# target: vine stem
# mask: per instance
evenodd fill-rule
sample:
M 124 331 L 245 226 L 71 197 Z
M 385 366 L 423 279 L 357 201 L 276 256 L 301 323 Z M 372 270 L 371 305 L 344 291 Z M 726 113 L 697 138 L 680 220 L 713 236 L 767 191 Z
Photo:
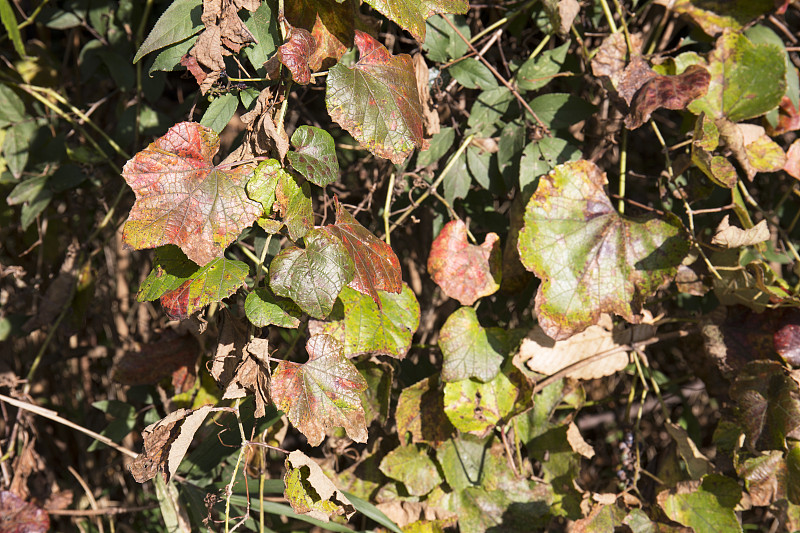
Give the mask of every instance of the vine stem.
M 625 206 L 626 183 L 627 167 L 627 149 L 628 131 L 624 127 L 622 131 L 620 152 L 619 171 L 619 191 L 618 210 L 620 214 L 624 214 Z
M 230 511 L 230 499 L 232 495 L 236 477 L 246 448 L 247 448 L 247 440 L 241 420 L 239 409 L 239 406 L 241 399 L 237 397 L 232 408 L 236 418 L 238 427 L 240 431 L 241 443 L 235 467 L 232 473 L 230 482 L 226 487 L 226 499 L 224 521 L 224 532 L 229 533 Z M 249 512 L 244 514 L 249 514 Z
M 607 0 L 600 0 L 601 6 L 606 19 L 609 25 L 610 30 L 613 34 L 618 33 L 618 29 L 613 19 L 613 15 L 610 10 Z
M 476 56 L 506 88 L 510 90 L 520 104 L 526 111 L 532 115 L 546 136 L 551 136 L 551 132 L 534 111 L 530 107 L 528 103 L 522 97 L 519 93 L 494 67 L 490 62 L 486 60 L 483 56 L 473 45 L 447 17 L 442 18 L 467 45 Z
M 435 190 L 451 170 L 455 163 L 455 162 L 465 150 L 474 137 L 474 134 L 469 134 L 462 142 L 458 149 L 451 157 L 439 176 L 429 188 L 412 204 L 411 208 L 401 215 L 393 224 L 390 230 L 391 232 L 398 227 L 426 198 L 431 195 L 431 190 Z
M 394 188 L 395 186 L 396 173 L 392 172 L 390 176 L 385 200 L 383 217 L 385 234 L 384 239 L 387 245 L 391 245 L 391 236 L 390 221 L 389 221 Z

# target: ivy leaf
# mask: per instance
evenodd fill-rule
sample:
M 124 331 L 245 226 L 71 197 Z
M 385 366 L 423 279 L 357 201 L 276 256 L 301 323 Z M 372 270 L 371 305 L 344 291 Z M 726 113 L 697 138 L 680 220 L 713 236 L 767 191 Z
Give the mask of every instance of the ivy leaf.
M 429 274 L 448 296 L 457 300 L 463 305 L 469 306 L 481 297 L 491 295 L 499 289 L 502 270 L 499 237 L 494 233 L 487 234 L 482 245 L 478 246 L 469 244 L 467 240 L 467 226 L 462 220 L 453 220 L 445 225 L 432 244 L 427 266 Z
M 270 389 L 271 395 L 277 407 L 286 413 L 291 423 L 307 437 L 309 444 L 316 447 L 324 439 L 326 430 L 338 426 L 344 428 L 348 436 L 356 442 L 367 442 L 367 432 L 364 412 L 358 395 L 366 388 L 366 382 L 353 364 L 344 356 L 341 344 L 330 336 L 319 335 L 310 338 L 306 346 L 310 358 L 304 365 L 282 360 L 273 374 Z
M 243 286 L 250 269 L 244 262 L 218 258 L 200 268 L 178 287 L 163 294 L 160 299 L 162 307 L 169 316 L 175 319 L 183 319 L 213 302 L 218 302 L 234 293 L 239 287 Z
M 421 43 L 425 42 L 426 32 L 425 20 L 434 14 L 449 13 L 465 14 L 470 7 L 466 0 L 424 0 L 420 1 L 406 0 L 367 0 L 368 4 L 409 32 Z
M 271 325 L 287 328 L 299 328 L 302 312 L 298 306 L 290 300 L 278 299 L 268 288 L 259 288 L 248 294 L 245 303 L 245 313 L 249 321 L 256 327 L 265 327 Z
M 715 50 L 710 53 L 708 68 L 711 78 L 708 90 L 705 96 L 695 100 L 687 108 L 697 115 L 703 112 L 712 119 L 726 118 L 732 122 L 737 122 L 759 116 L 777 107 L 786 91 L 786 68 L 783 51 L 779 47 L 769 44 L 754 45 L 746 36 L 736 33 L 725 33 L 718 39 Z
M 435 464 L 426 451 L 414 444 L 399 446 L 387 454 L 382 460 L 379 468 L 385 475 L 404 484 L 409 493 L 413 496 L 423 496 L 431 491 L 443 481 Z
M 278 295 L 290 298 L 304 311 L 313 317 L 323 319 L 331 312 L 334 303 L 341 290 L 353 277 L 353 262 L 344 246 L 337 238 L 320 229 L 315 229 L 308 232 L 304 239 L 306 245 L 304 249 L 293 246 L 281 251 L 271 262 L 269 272 L 271 289 Z
M 297 128 L 291 137 L 291 141 L 296 150 L 288 152 L 287 156 L 293 167 L 307 179 L 318 186 L 323 187 L 337 180 L 339 169 L 339 164 L 336 155 L 334 141 L 330 134 L 322 129 L 304 125 Z
M 423 114 L 416 83 L 412 59 L 408 54 L 391 55 L 386 48 L 368 34 L 355 30 L 355 40 L 361 59 L 350 69 L 339 63 L 330 69 L 327 78 L 326 106 L 332 119 L 338 123 L 363 145 L 374 154 L 400 164 L 417 147 L 423 147 Z
M 151 248 L 168 244 L 177 244 L 193 262 L 204 265 L 221 256 L 228 245 L 260 215 L 261 207 L 246 196 L 245 185 L 253 171 L 253 165 L 244 165 L 234 168 L 222 168 L 213 164 L 213 159 L 219 148 L 219 137 L 211 130 L 193 122 L 182 122 L 174 126 L 162 137 L 156 140 L 126 163 L 122 175 L 135 192 L 136 200 L 123 229 L 123 242 L 135 249 Z
M 291 28 L 286 42 L 278 48 L 277 57 L 280 62 L 285 65 L 292 75 L 292 80 L 301 85 L 307 85 L 311 80 L 311 71 L 309 67 L 309 62 L 312 55 L 316 48 L 316 43 L 313 36 L 307 30 L 300 28 Z
M 515 342 L 510 342 L 506 331 L 498 327 L 484 328 L 480 326 L 475 309 L 469 307 L 462 307 L 450 315 L 441 329 L 438 343 L 443 355 L 442 379 L 446 382 L 475 378 L 485 382 L 489 381 L 497 375 L 508 351 L 513 350 Z M 515 341 L 524 335 L 518 334 Z
M 340 491 L 335 486 L 315 461 L 299 450 L 295 450 L 290 453 L 285 462 L 287 471 L 284 477 L 285 488 L 284 495 L 291 505 L 295 512 L 328 522 L 332 516 L 343 516 L 348 519 L 357 511 L 347 497 Z
M 308 231 L 313 227 L 313 215 L 310 188 L 306 182 L 299 186 L 294 177 L 281 169 L 278 175 L 278 180 L 275 191 L 276 201 L 275 206 L 282 217 L 292 240 L 297 240 L 305 236 Z
M 327 334 L 333 336 L 343 344 L 345 356 L 350 357 L 366 353 L 387 355 L 402 360 L 410 349 L 412 337 L 419 324 L 420 308 L 413 292 L 407 285 L 403 285 L 402 291 L 396 295 L 384 292 L 379 293 L 381 303 L 380 307 L 369 297 L 349 288 L 344 288 L 339 296 L 342 306 L 338 311 L 336 306 L 326 322 L 312 321 L 309 326 L 313 334 Z
M 389 245 L 376 237 L 356 220 L 342 205 L 336 199 L 336 224 L 320 228 L 340 240 L 351 259 L 355 269 L 353 278 L 348 286 L 371 297 L 379 307 L 381 303 L 377 290 L 381 290 L 394 293 L 399 293 L 402 287 L 402 274 L 397 256 Z
M 592 162 L 581 160 L 561 165 L 540 180 L 537 190 L 526 207 L 524 227 L 519 236 L 518 247 L 522 264 L 543 280 L 534 301 L 539 323 L 547 335 L 557 340 L 563 340 L 597 322 L 602 312 L 613 312 L 630 322 L 635 322 L 643 300 L 677 272 L 677 267 L 689 249 L 677 220 L 650 218 L 636 220 L 621 216 L 615 211 L 603 189 L 607 181 L 604 173 Z

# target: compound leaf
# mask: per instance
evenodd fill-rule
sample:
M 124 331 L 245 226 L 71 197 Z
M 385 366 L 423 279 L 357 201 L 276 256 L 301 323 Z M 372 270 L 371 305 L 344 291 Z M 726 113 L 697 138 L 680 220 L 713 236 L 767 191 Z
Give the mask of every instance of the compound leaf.
M 364 410 L 360 402 L 360 393 L 368 386 L 354 365 L 344 356 L 341 344 L 329 335 L 318 335 L 310 338 L 306 346 L 310 358 L 304 365 L 282 360 L 273 374 L 270 387 L 271 396 L 278 408 L 285 412 L 291 423 L 307 437 L 309 444 L 316 447 L 324 439 L 326 430 L 338 426 L 344 428 L 350 438 L 358 442 L 367 442 L 367 433 Z
M 407 54 L 391 55 L 388 50 L 371 36 L 356 29 L 355 39 L 360 55 L 359 61 L 350 69 L 339 63 L 329 70 L 327 79 L 326 105 L 332 119 L 338 123 L 369 150 L 376 155 L 400 164 L 417 147 L 423 147 L 423 115 L 411 57 Z
M 688 250 L 688 243 L 677 221 L 652 217 L 636 220 L 620 216 L 614 209 L 603 188 L 607 181 L 604 173 L 592 162 L 582 160 L 560 165 L 549 174 L 541 178 L 536 192 L 527 205 L 518 247 L 522 264 L 543 280 L 534 302 L 539 322 L 546 334 L 557 340 L 563 340 L 597 322 L 601 313 L 612 312 L 634 323 L 642 301 L 673 275 Z
M 162 137 L 156 140 L 126 163 L 122 175 L 135 192 L 136 200 L 123 229 L 123 242 L 135 249 L 150 248 L 167 244 L 177 244 L 193 262 L 204 265 L 221 256 L 228 245 L 261 214 L 261 206 L 248 198 L 245 192 L 245 185 L 253 171 L 253 165 L 244 165 L 234 168 L 222 168 L 213 164 L 213 159 L 219 148 L 219 138 L 215 132 L 196 123 L 182 122 L 174 126 Z

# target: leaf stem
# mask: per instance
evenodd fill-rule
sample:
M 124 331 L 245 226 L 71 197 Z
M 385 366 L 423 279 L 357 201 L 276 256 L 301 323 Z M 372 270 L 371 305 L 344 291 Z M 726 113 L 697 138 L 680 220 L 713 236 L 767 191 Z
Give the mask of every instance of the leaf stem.
M 622 131 L 620 152 L 619 171 L 619 191 L 618 210 L 620 214 L 624 214 L 625 206 L 626 183 L 627 161 L 627 149 L 628 131 L 626 127 Z
M 384 239 L 387 245 L 391 245 L 391 230 L 389 220 L 394 189 L 395 185 L 396 173 L 392 172 L 389 179 L 384 207 L 383 217 L 385 234 Z

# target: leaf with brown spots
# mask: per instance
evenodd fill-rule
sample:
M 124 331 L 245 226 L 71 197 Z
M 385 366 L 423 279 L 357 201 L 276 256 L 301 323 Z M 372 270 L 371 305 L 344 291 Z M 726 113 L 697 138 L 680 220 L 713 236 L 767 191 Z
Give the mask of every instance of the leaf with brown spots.
M 419 42 L 424 42 L 426 35 L 426 19 L 435 14 L 449 13 L 460 14 L 466 13 L 469 7 L 467 0 L 366 0 L 370 5 L 394 22 L 411 33 Z
M 124 166 L 122 174 L 135 193 L 136 201 L 123 228 L 123 242 L 135 249 L 151 248 L 168 244 L 177 244 L 192 261 L 204 265 L 221 256 L 228 245 L 262 213 L 261 206 L 247 197 L 245 186 L 253 171 L 253 164 L 242 165 L 235 168 L 224 168 L 214 165 L 213 159 L 219 149 L 219 137 L 210 129 L 193 122 L 182 122 L 174 126 L 165 134 L 136 155 Z
M 219 258 L 200 268 L 178 287 L 163 294 L 160 298 L 161 305 L 166 314 L 174 319 L 182 320 L 211 303 L 218 302 L 234 293 L 239 287 L 243 286 L 249 271 L 247 264 L 237 261 Z
M 311 71 L 309 67 L 309 62 L 313 53 L 316 49 L 316 43 L 312 35 L 307 30 L 300 28 L 291 28 L 286 42 L 278 48 L 277 56 L 279 61 L 287 67 L 292 74 L 292 78 L 297 84 L 306 85 L 311 81 Z
M 308 60 L 309 69 L 314 72 L 333 65 L 339 60 L 347 49 L 351 47 L 353 43 L 355 22 L 355 8 L 352 0 L 347 0 L 340 2 L 336 0 L 297 0 L 285 3 L 285 15 L 288 22 L 294 27 L 304 28 L 310 32 L 315 42 L 315 48 Z
M 423 147 L 423 114 L 415 78 L 413 62 L 408 54 L 391 55 L 388 50 L 371 36 L 361 31 L 356 31 L 355 41 L 361 57 L 351 69 L 339 63 L 330 69 L 327 79 L 326 105 L 332 119 L 338 123 L 373 154 L 399 164 L 417 147 Z
M 318 335 L 309 339 L 306 348 L 310 359 L 304 364 L 282 361 L 273 374 L 270 391 L 276 406 L 286 414 L 292 424 L 307 437 L 309 444 L 316 446 L 322 442 L 328 429 L 339 426 L 345 429 L 348 436 L 356 442 L 367 442 L 367 431 L 364 411 L 360 401 L 360 393 L 366 389 L 367 384 L 352 362 L 345 358 L 341 344 L 329 335 Z
M 432 278 L 448 296 L 457 300 L 463 305 L 470 306 L 479 298 L 490 295 L 497 291 L 500 285 L 502 268 L 502 260 L 499 243 L 499 237 L 494 233 L 487 234 L 483 244 L 479 246 L 469 244 L 467 240 L 467 226 L 462 220 L 454 220 L 445 225 L 432 244 L 427 266 L 428 271 Z
M 644 83 L 635 94 L 630 104 L 631 110 L 629 115 L 625 117 L 625 124 L 628 129 L 636 129 L 645 123 L 656 109 L 663 108 L 675 110 L 683 109 L 693 100 L 702 96 L 707 92 L 710 80 L 710 73 L 700 65 L 692 65 L 681 74 L 674 76 L 655 76 Z

